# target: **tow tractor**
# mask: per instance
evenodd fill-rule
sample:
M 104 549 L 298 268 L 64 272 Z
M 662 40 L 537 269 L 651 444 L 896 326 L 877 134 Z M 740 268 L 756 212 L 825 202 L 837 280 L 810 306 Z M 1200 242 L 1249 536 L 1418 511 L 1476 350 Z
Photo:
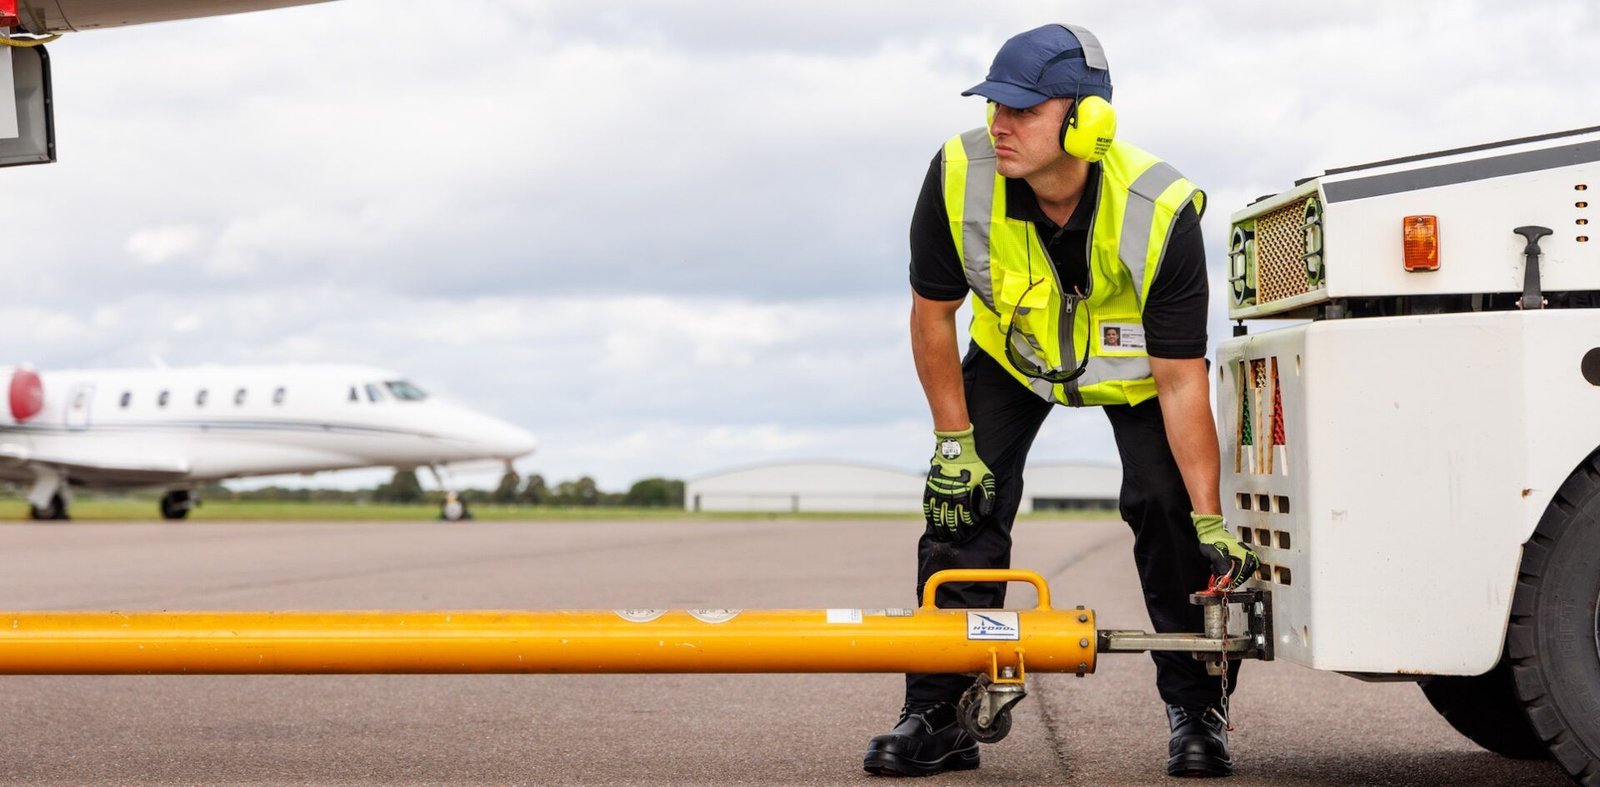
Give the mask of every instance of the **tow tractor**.
M 1270 589 L 1275 603 L 1278 658 L 1367 680 L 1418 681 L 1431 704 L 1460 732 L 1491 751 L 1514 757 L 1553 757 L 1580 783 L 1600 786 L 1600 310 L 1600 242 L 1590 221 L 1600 217 L 1600 128 L 1589 128 L 1334 169 L 1258 200 L 1232 216 L 1229 249 L 1230 316 L 1238 326 L 1217 352 L 1217 401 L 1225 515 L 1264 560 L 1253 588 Z M 1299 322 L 1264 330 L 1284 318 Z

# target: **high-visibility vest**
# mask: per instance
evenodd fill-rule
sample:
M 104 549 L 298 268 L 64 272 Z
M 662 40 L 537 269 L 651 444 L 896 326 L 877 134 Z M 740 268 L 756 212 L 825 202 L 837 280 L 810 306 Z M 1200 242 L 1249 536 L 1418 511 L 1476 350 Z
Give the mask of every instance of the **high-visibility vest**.
M 1126 142 L 1114 141 L 1102 161 L 1098 196 L 1089 234 L 1087 293 L 1065 299 L 1057 272 L 1031 221 L 1007 217 L 1005 178 L 998 173 L 992 139 L 984 127 L 951 138 L 944 146 L 942 158 L 943 194 L 952 233 L 972 293 L 973 315 L 970 332 L 974 341 L 1013 376 L 1045 400 L 1072 406 L 1137 404 L 1157 395 L 1144 342 L 1142 311 L 1180 211 L 1191 202 L 1203 212 L 1205 194 L 1172 167 Z M 1007 358 L 1006 345 L 1009 333 L 1014 354 L 1037 369 L 1055 376 L 1070 372 L 1086 361 L 1084 373 L 1069 382 L 1054 383 L 1024 373 Z

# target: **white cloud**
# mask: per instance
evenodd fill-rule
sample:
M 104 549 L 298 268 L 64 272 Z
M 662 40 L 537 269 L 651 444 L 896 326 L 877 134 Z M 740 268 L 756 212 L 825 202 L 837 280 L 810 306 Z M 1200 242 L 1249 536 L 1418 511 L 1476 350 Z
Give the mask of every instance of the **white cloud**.
M 170 261 L 177 257 L 193 253 L 201 244 L 201 230 L 193 225 L 171 225 L 141 229 L 130 235 L 124 247 L 127 252 L 137 260 L 148 265 L 159 265 Z

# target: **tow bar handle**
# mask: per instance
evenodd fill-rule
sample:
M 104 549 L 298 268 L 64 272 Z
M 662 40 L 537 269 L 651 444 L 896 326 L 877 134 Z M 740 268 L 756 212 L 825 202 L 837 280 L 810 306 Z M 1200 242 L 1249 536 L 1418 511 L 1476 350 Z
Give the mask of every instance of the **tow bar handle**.
M 922 599 L 922 609 L 929 610 L 938 608 L 936 602 L 936 592 L 940 586 L 952 582 L 1026 582 L 1034 586 L 1038 601 L 1036 611 L 1047 612 L 1051 611 L 1049 590 L 1045 579 L 1035 571 L 1018 569 L 949 569 L 937 572 L 930 577 L 924 587 Z

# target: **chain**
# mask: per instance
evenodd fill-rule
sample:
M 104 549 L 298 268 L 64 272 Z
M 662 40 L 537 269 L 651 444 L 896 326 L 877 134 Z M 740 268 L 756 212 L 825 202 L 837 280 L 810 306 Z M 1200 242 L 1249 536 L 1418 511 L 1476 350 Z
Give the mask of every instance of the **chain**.
M 1234 731 L 1229 708 L 1229 678 L 1230 666 L 1228 662 L 1226 649 L 1227 645 L 1229 616 L 1229 605 L 1227 598 L 1226 591 L 1224 591 L 1224 600 L 1222 604 L 1222 641 L 1219 647 L 1222 670 L 1220 678 L 1221 695 L 1220 700 L 1220 707 L 1225 725 L 1225 730 L 1229 732 Z

